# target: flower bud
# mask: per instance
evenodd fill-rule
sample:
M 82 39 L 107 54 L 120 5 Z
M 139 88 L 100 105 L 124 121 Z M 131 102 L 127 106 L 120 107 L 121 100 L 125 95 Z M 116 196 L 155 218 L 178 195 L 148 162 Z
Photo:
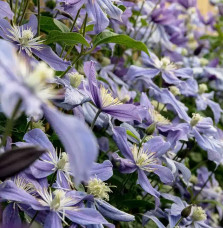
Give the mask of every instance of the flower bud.
M 205 93 L 208 89 L 207 85 L 203 83 L 199 85 L 199 92 L 200 94 Z
M 70 79 L 70 83 L 74 88 L 78 88 L 81 83 L 81 82 L 83 79 L 85 77 L 77 72 L 71 72 L 73 73 L 68 73 L 68 75 Z
M 195 175 L 191 175 L 190 182 L 193 184 L 197 184 L 198 183 L 198 179 Z
M 183 209 L 181 213 L 181 216 L 184 218 L 186 218 L 190 216 L 192 209 L 192 205 L 189 205 L 189 206 Z
M 202 66 L 206 66 L 209 62 L 207 59 L 203 58 L 200 59 L 200 63 Z
M 179 89 L 175 86 L 170 86 L 169 88 L 171 92 L 174 96 L 180 95 L 181 93 Z
M 198 113 L 193 113 L 192 116 L 192 118 L 190 122 L 190 124 L 193 128 L 195 125 L 198 125 L 196 124 L 204 118 Z
M 146 129 L 146 133 L 149 135 L 152 135 L 154 132 L 156 128 L 156 123 L 155 122 L 153 123 Z
M 186 48 L 182 48 L 181 53 L 183 56 L 189 55 L 188 54 L 188 52 Z

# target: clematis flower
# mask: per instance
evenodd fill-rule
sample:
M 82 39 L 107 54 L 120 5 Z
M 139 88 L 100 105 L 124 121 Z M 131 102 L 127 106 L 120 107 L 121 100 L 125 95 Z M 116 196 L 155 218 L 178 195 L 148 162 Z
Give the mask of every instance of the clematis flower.
M 197 110 L 205 110 L 207 107 L 208 106 L 210 107 L 214 115 L 214 119 L 216 124 L 218 123 L 222 112 L 222 110 L 219 104 L 213 101 L 214 93 L 214 92 L 209 93 L 205 93 L 208 89 L 206 84 L 200 84 L 199 87 L 199 92 L 196 98 L 196 102 Z
M 83 180 L 88 178 L 90 168 L 98 153 L 97 143 L 92 133 L 84 123 L 80 122 L 78 118 L 68 115 L 62 113 L 53 108 L 48 99 L 55 97 L 55 90 L 47 82 L 48 77 L 52 77 L 52 69 L 47 68 L 46 64 L 42 67 L 38 68 L 39 64 L 32 72 L 29 65 L 24 62 L 19 61 L 19 56 L 16 55 L 14 47 L 6 41 L 0 40 L 0 72 L 1 74 L 0 81 L 1 99 L 2 111 L 10 118 L 15 108 L 19 104 L 17 115 L 23 111 L 29 116 L 37 117 L 37 120 L 43 113 L 61 140 L 72 164 L 71 168 L 72 172 L 75 177 L 75 182 L 78 183 Z M 8 69 L 9 62 L 15 68 Z M 91 149 L 89 152 L 89 145 Z
M 92 62 L 86 62 L 84 65 L 84 69 L 85 73 L 88 78 L 88 82 L 89 86 L 90 96 L 96 107 L 103 112 L 108 114 L 122 121 L 141 120 L 139 116 L 137 107 L 135 105 L 131 104 L 123 104 L 118 98 L 114 98 L 110 92 L 104 87 L 101 85 L 100 87 L 96 77 L 95 62 L 91 61 Z
M 162 155 L 166 153 L 170 145 L 166 142 L 159 136 L 151 138 L 148 142 L 144 143 L 140 149 L 135 145 L 131 147 L 129 146 L 125 129 L 120 127 L 113 128 L 113 136 L 116 143 L 121 152 L 125 158 L 120 157 L 116 153 L 113 155 L 114 159 L 120 162 L 120 171 L 124 173 L 132 173 L 137 171 L 138 175 L 138 182 L 144 190 L 150 194 L 155 197 L 156 207 L 159 205 L 159 198 L 160 194 L 157 190 L 153 188 L 147 177 L 147 174 L 154 173 L 160 177 L 160 179 L 163 183 L 170 184 L 173 182 L 173 175 L 170 170 L 166 167 L 162 166 L 162 165 L 159 159 Z
M 96 163 L 92 166 L 91 175 L 86 185 L 87 187 L 87 193 L 93 196 L 95 200 L 89 200 L 88 202 L 90 207 L 93 208 L 97 209 L 102 215 L 113 220 L 118 221 L 122 221 L 129 222 L 134 220 L 134 216 L 119 210 L 111 205 L 108 201 L 109 201 L 109 195 L 112 191 L 110 186 L 106 183 L 104 181 L 108 180 L 113 174 L 112 165 L 110 161 L 106 160 L 102 164 Z
M 78 10 L 84 5 L 85 5 L 87 13 L 93 20 L 94 25 L 94 29 L 96 33 L 100 33 L 101 32 L 107 28 L 109 24 L 109 19 L 108 19 L 106 14 L 107 14 L 112 18 L 121 21 L 121 18 L 122 12 L 118 7 L 113 4 L 113 0 L 64 0 L 60 0 L 58 1 L 62 3 L 62 10 L 70 14 L 74 17 Z
M 155 54 L 151 53 L 150 52 L 150 57 L 147 56 L 142 53 L 143 62 L 146 67 L 131 66 L 128 71 L 126 75 L 126 80 L 137 80 L 137 78 L 147 78 L 151 79 L 155 77 L 157 75 L 161 73 L 161 76 L 166 83 L 170 84 L 179 85 L 185 82 L 180 79 L 188 79 L 192 77 L 193 71 L 189 68 L 187 68 L 177 69 L 176 65 L 170 61 L 169 57 L 165 57 L 160 60 L 158 58 Z
M 33 54 L 38 57 L 42 60 L 46 62 L 49 66 L 58 71 L 62 71 L 66 70 L 69 65 L 69 62 L 65 62 L 54 53 L 51 48 L 43 44 L 43 40 L 40 40 L 40 37 L 35 37 L 37 33 L 37 26 L 38 22 L 37 21 L 36 16 L 32 15 L 28 23 L 21 26 L 19 26 L 13 25 L 12 27 L 8 21 L 4 19 L 0 19 L 0 36 L 4 39 L 8 41 L 13 43 L 18 49 L 18 51 L 23 53 L 28 56 L 33 56 Z

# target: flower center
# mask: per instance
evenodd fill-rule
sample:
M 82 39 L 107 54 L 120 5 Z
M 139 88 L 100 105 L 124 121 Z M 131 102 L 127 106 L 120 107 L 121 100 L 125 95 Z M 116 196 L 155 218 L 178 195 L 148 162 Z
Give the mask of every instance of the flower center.
M 144 170 L 148 172 L 153 172 L 156 170 L 150 165 L 156 165 L 157 163 L 158 162 L 156 157 L 155 156 L 155 152 L 151 152 L 145 151 L 141 148 L 142 149 L 138 149 L 136 145 L 134 145 L 132 149 L 132 152 L 134 160 L 137 166 Z
M 155 123 L 160 123 L 162 125 L 166 125 L 170 124 L 170 121 L 158 112 L 157 111 L 153 109 L 149 109 L 149 113 L 152 119 Z
M 198 113 L 194 113 L 192 114 L 192 118 L 190 122 L 190 123 L 192 127 L 198 125 L 196 124 L 204 118 Z
M 160 62 L 161 62 L 161 68 L 165 70 L 175 70 L 176 69 L 176 65 L 170 61 L 171 60 L 167 57 L 163 57 L 165 58 L 162 58 Z
M 195 206 L 194 205 L 193 210 L 192 219 L 195 221 L 203 221 L 207 219 L 207 216 L 205 212 L 201 207 Z
M 178 88 L 175 86 L 170 86 L 169 88 L 171 92 L 174 96 L 180 95 L 181 93 L 179 89 L 180 88 Z
M 24 30 L 22 31 L 22 35 L 21 39 L 28 40 L 33 39 L 34 35 L 32 31 L 30 30 L 32 29 L 26 29 L 28 30 Z
M 84 76 L 80 74 L 77 72 L 70 72 L 72 73 L 68 73 L 68 75 L 70 79 L 70 83 L 74 88 L 78 88 L 82 81 L 84 77 Z
M 65 166 L 68 165 L 68 157 L 66 153 L 64 152 L 63 152 L 60 160 L 58 161 L 57 166 L 58 169 L 64 170 Z
M 88 183 L 88 193 L 91 194 L 97 198 L 101 199 L 105 199 L 107 202 L 109 199 L 109 195 L 108 193 L 112 192 L 110 188 L 106 183 L 101 180 L 97 178 L 92 178 Z
M 59 209 L 61 205 L 61 201 L 65 198 L 65 194 L 67 194 L 62 190 L 55 190 L 54 193 L 54 197 L 50 204 L 50 208 L 53 210 L 55 210 L 55 211 Z
M 115 105 L 119 105 L 123 103 L 117 98 L 113 98 L 110 92 L 102 86 L 101 86 L 100 90 L 102 102 L 102 107 L 105 107 L 103 108 Z

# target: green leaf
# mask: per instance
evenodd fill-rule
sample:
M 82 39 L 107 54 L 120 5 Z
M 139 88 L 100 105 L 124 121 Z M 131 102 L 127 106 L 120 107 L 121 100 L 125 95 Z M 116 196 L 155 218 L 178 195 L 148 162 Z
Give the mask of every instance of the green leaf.
M 59 21 L 51 17 L 43 16 L 41 16 L 40 19 L 40 27 L 41 31 L 48 33 L 51 31 L 55 30 L 65 32 L 69 32 L 69 28 L 66 25 Z
M 48 44 L 56 42 L 56 43 L 61 42 L 67 45 L 74 45 L 80 43 L 88 47 L 90 46 L 83 36 L 81 34 L 72 32 L 63 33 L 59 31 L 51 31 L 45 43 Z
M 128 135 L 134 138 L 139 142 L 140 142 L 140 139 L 134 134 L 129 130 L 126 130 L 127 135 Z
M 113 43 L 126 46 L 127 48 L 131 48 L 143 51 L 149 55 L 148 49 L 147 48 L 145 44 L 140 41 L 137 41 L 126 35 L 122 34 L 117 34 L 110 31 L 105 31 L 97 35 L 93 43 L 93 47 L 95 48 L 97 46 L 101 44 L 112 43 Z

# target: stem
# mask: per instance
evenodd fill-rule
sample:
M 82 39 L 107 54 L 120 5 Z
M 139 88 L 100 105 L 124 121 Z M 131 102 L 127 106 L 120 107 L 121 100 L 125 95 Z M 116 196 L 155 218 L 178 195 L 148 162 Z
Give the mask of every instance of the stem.
M 196 200 L 199 195 L 203 190 L 205 186 L 206 186 L 208 182 L 211 178 L 213 176 L 214 172 L 216 169 L 215 170 L 211 172 L 211 173 L 203 185 L 200 190 L 196 195 L 194 195 L 196 196 L 191 199 L 191 203 L 192 203 Z
M 99 109 L 96 114 L 92 122 L 91 126 L 91 130 L 93 130 L 95 124 L 97 119 L 101 112 L 101 110 Z
M 26 0 L 24 9 L 22 15 L 21 19 L 20 20 L 19 25 L 21 25 L 26 13 L 27 7 L 28 9 L 29 1 L 30 0 Z
M 38 23 L 37 32 L 37 36 L 40 36 L 40 0 L 37 0 L 38 13 L 37 17 Z
M 70 29 L 70 32 L 72 32 L 77 20 L 80 13 L 81 7 L 78 11 L 76 16 L 74 20 Z M 60 57 L 62 57 L 62 55 L 66 47 L 66 45 L 64 45 L 62 50 L 60 54 Z M 64 60 L 66 58 L 65 56 Z
M 139 14 L 138 14 L 134 24 L 134 29 L 136 26 L 138 21 L 139 15 L 140 15 L 145 3 L 145 0 L 144 0 L 142 4 L 140 9 Z M 138 31 L 139 30 L 135 30 L 133 37 L 133 39 L 136 35 Z
M 13 123 L 18 111 L 20 106 L 21 106 L 22 101 L 20 98 L 16 105 L 12 114 L 11 118 L 7 120 L 7 121 L 4 134 L 2 138 L 2 141 L 0 147 L 3 146 L 5 146 L 7 141 L 7 137 L 9 136 L 11 132 L 13 127 Z
M 183 219 L 183 217 L 181 217 L 177 222 L 175 226 L 174 227 L 174 228 L 178 226 Z
M 31 227 L 37 216 L 39 212 L 38 210 L 33 217 L 28 227 L 29 228 Z
M 15 5 L 14 15 L 14 19 L 13 20 L 16 25 L 16 18 L 18 5 L 18 0 L 16 0 Z
M 84 53 L 83 48 L 84 47 L 82 43 L 81 50 L 81 51 L 77 57 L 72 63 L 60 76 L 61 78 L 75 65 L 79 59 L 86 55 L 86 53 Z M 83 37 L 85 36 L 86 30 L 86 26 L 88 15 L 86 12 L 85 18 L 82 25 L 81 29 L 81 31 L 83 27 Z
M 50 186 L 51 188 L 56 178 L 57 172 L 56 170 L 53 175 L 51 180 L 49 188 Z
M 13 12 L 13 7 L 12 9 L 13 5 L 13 1 L 11 0 L 10 1 L 10 7 Z

